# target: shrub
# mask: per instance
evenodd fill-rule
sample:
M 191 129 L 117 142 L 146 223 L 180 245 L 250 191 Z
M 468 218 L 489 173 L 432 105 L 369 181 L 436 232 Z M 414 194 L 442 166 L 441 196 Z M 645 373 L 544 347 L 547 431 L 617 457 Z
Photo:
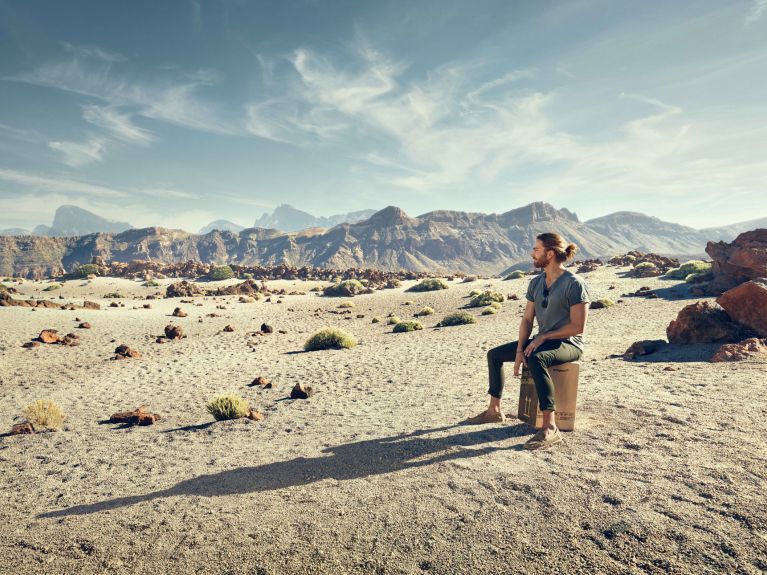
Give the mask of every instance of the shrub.
M 496 301 L 494 301 L 489 304 L 489 307 L 496 310 L 500 310 L 502 308 L 502 304 Z
M 401 322 L 402 321 L 399 317 L 395 316 L 391 316 L 387 318 L 387 325 L 393 325 Z
M 160 284 L 154 280 L 148 280 L 141 284 L 144 287 L 158 287 Z
M 485 316 L 486 315 L 492 315 L 497 313 L 497 309 L 492 307 L 488 307 L 484 309 L 483 309 L 481 313 L 481 315 Z
M 62 428 L 65 417 L 58 405 L 52 401 L 44 400 L 39 400 L 34 403 L 27 406 L 23 411 L 23 417 L 35 427 L 57 430 Z
M 635 265 L 633 269 L 639 270 L 655 268 L 657 266 L 651 262 L 646 262 L 648 261 L 644 262 L 641 262 Z
M 109 298 L 118 299 L 126 297 L 117 292 L 111 292 L 104 295 L 104 298 Z
M 680 267 L 669 270 L 663 277 L 666 279 L 686 280 L 689 275 L 707 272 L 712 269 L 712 263 L 698 260 L 692 260 L 682 264 Z
M 438 325 L 441 326 L 451 326 L 468 324 L 475 323 L 476 319 L 472 315 L 467 312 L 457 312 L 446 315 Z
M 396 333 L 409 332 L 423 329 L 423 325 L 417 321 L 403 321 L 394 325 L 393 332 Z
M 482 291 L 478 289 L 474 289 L 469 293 L 469 297 L 473 297 L 481 294 L 482 292 Z
M 355 337 L 339 329 L 328 328 L 320 331 L 309 338 L 304 345 L 305 351 L 311 351 L 331 349 L 336 349 L 351 348 L 357 345 L 357 341 Z
M 345 280 L 324 288 L 323 292 L 325 296 L 332 297 L 351 297 L 361 293 L 365 290 L 365 286 L 359 281 L 355 279 L 348 279 L 350 280 Z
M 53 284 L 49 286 L 48 286 L 41 291 L 48 292 L 60 289 L 61 286 L 58 284 Z
M 244 279 L 247 280 L 253 279 L 254 275 L 251 273 L 244 273 L 243 276 Z
M 355 306 L 356 305 L 352 302 L 347 301 L 342 303 L 337 307 L 342 308 L 354 308 Z
M 435 291 L 439 290 L 448 289 L 449 287 L 447 283 L 444 280 L 436 278 L 432 278 L 428 279 L 424 279 L 419 283 L 412 286 L 404 291 L 415 292 L 420 292 Z
M 504 279 L 504 280 L 508 280 L 524 278 L 525 277 L 525 273 L 524 272 L 520 270 L 516 270 L 507 275 Z
M 89 275 L 98 275 L 99 271 L 99 266 L 95 264 L 85 264 L 80 266 L 75 270 L 74 275 L 79 278 L 85 278 Z
M 206 406 L 207 410 L 217 421 L 235 419 L 244 417 L 248 415 L 249 409 L 247 401 L 240 397 L 233 394 L 219 396 L 208 402 Z
M 428 306 L 424 306 L 420 311 L 416 313 L 416 316 L 426 316 L 431 315 L 435 313 L 434 309 Z
M 700 283 L 712 280 L 713 278 L 713 271 L 707 271 L 692 273 L 685 277 L 685 283 Z
M 615 302 L 608 298 L 603 298 L 592 301 L 589 307 L 592 309 L 598 309 L 610 307 L 615 305 Z
M 230 279 L 234 277 L 234 273 L 230 266 L 226 265 L 214 267 L 209 274 L 210 279 L 217 281 Z
M 504 295 L 498 292 L 485 291 L 473 297 L 471 301 L 469 302 L 468 307 L 484 307 L 489 305 L 493 302 L 501 303 L 505 300 Z
M 314 286 L 308 291 L 313 292 L 321 292 L 325 289 L 323 287 L 319 286 Z

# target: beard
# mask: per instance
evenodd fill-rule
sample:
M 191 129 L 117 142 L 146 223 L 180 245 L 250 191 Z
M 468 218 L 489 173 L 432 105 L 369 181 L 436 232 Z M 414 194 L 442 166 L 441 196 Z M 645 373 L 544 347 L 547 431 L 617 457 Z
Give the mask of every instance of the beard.
M 534 267 L 543 269 L 544 268 L 551 262 L 550 258 L 546 258 L 544 255 L 542 258 L 538 259 L 533 258 Z

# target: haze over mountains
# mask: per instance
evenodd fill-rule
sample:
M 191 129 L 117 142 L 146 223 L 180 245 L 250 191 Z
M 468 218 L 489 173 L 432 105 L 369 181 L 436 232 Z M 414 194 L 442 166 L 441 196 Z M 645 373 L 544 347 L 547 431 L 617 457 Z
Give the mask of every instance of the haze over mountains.
M 360 221 L 340 224 L 331 228 L 287 233 L 276 229 L 250 228 L 235 231 L 214 229 L 202 235 L 157 227 L 65 237 L 0 236 L 0 274 L 39 277 L 69 271 L 98 255 L 109 261 L 154 260 L 169 263 L 191 260 L 223 264 L 319 266 L 337 268 L 364 267 L 450 273 L 460 271 L 469 273 L 498 274 L 512 269 L 529 267 L 529 254 L 537 234 L 554 229 L 579 246 L 578 259 L 609 256 L 635 249 L 685 257 L 702 257 L 707 240 L 731 240 L 740 232 L 767 226 L 767 218 L 706 230 L 697 230 L 634 212 L 620 212 L 583 222 L 571 211 L 538 202 L 500 214 L 488 214 L 443 210 L 433 211 L 414 218 L 395 206 L 385 208 Z

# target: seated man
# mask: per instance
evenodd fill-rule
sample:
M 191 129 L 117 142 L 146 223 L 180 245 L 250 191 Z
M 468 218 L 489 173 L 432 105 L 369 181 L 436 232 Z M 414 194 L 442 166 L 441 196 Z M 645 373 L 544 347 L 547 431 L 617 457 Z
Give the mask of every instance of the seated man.
M 501 410 L 501 398 L 504 386 L 503 363 L 514 360 L 514 376 L 520 376 L 520 368 L 523 363 L 528 367 L 535 383 L 543 418 L 542 428 L 524 446 L 528 449 L 536 449 L 550 446 L 561 441 L 562 437 L 555 423 L 554 387 L 547 367 L 578 360 L 583 352 L 583 334 L 587 317 L 589 296 L 586 284 L 580 277 L 564 268 L 564 263 L 574 256 L 577 248 L 574 243 L 567 244 L 560 235 L 552 233 L 538 235 L 531 255 L 536 268 L 542 268 L 544 272 L 533 278 L 528 285 L 526 309 L 519 328 L 518 340 L 488 350 L 490 404 L 488 408 L 477 416 L 468 419 L 465 423 L 472 424 L 503 422 L 505 418 Z M 537 337 L 530 339 L 535 317 L 537 318 L 539 330 Z

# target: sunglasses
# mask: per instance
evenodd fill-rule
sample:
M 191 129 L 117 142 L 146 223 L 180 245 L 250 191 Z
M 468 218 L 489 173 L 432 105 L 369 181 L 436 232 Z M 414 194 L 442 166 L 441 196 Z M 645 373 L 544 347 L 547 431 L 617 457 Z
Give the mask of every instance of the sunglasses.
M 548 287 L 544 287 L 543 294 L 544 298 L 542 303 L 542 307 L 545 309 L 547 308 L 548 304 L 549 291 Z

